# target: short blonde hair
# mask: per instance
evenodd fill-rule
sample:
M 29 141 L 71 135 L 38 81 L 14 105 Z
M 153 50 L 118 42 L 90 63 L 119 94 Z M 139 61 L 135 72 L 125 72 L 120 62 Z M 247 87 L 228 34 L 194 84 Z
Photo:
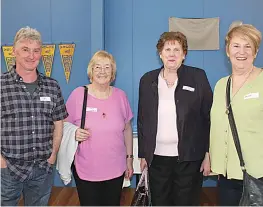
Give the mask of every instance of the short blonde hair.
M 91 83 L 93 79 L 93 69 L 97 62 L 102 59 L 108 59 L 110 62 L 112 70 L 111 79 L 110 81 L 113 82 L 115 80 L 116 74 L 116 62 L 112 54 L 109 53 L 103 50 L 100 50 L 95 53 L 91 59 L 88 65 L 87 72 L 88 76 L 90 80 Z
M 229 47 L 231 39 L 236 36 L 238 36 L 248 41 L 252 41 L 252 45 L 251 46 L 254 51 L 254 55 L 257 54 L 262 39 L 262 35 L 261 32 L 252 25 L 248 24 L 242 24 L 233 27 L 230 29 L 225 38 L 225 43 L 227 51 L 229 51 Z
M 14 45 L 15 47 L 16 43 L 22 40 L 33 40 L 39 42 L 40 45 L 42 45 L 42 41 L 40 31 L 39 33 L 36 29 L 30 28 L 28 25 L 27 27 L 21 28 L 16 34 L 14 40 Z

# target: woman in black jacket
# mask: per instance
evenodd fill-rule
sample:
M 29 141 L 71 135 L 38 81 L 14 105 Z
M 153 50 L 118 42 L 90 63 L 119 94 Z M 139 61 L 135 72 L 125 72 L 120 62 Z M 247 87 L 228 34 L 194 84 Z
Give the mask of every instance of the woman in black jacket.
M 182 64 L 187 54 L 187 40 L 184 34 L 177 32 L 164 32 L 161 36 L 157 44 L 157 49 L 163 64 L 162 68 L 145 73 L 140 81 L 139 94 L 138 117 L 138 126 L 139 156 L 141 158 L 141 170 L 148 166 L 149 172 L 149 180 L 152 200 L 152 204 L 158 206 L 181 205 L 199 205 L 201 188 L 202 187 L 203 175 L 208 175 L 210 171 L 210 166 L 208 150 L 209 146 L 210 112 L 212 101 L 212 91 L 205 73 L 202 69 L 192 67 Z

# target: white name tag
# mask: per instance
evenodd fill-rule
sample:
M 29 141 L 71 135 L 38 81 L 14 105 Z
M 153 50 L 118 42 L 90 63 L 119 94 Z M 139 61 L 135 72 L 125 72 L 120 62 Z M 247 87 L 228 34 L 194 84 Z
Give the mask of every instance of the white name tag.
M 86 110 L 87 111 L 93 112 L 97 112 L 97 108 L 87 107 Z
M 186 90 L 193 92 L 195 91 L 195 88 L 193 88 L 189 86 L 183 86 L 183 88 L 181 89 Z
M 259 98 L 259 92 L 255 93 L 251 93 L 244 96 L 245 101 L 247 99 L 254 99 L 252 98 L 256 99 L 254 98 Z
M 40 101 L 51 101 L 51 98 L 49 97 L 40 97 Z

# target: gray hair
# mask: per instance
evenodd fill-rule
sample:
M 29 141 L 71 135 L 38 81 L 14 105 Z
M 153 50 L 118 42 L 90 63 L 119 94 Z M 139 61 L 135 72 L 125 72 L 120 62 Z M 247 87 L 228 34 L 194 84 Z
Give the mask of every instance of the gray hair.
M 14 46 L 17 45 L 15 44 L 21 40 L 33 40 L 39 42 L 40 45 L 42 45 L 42 41 L 40 32 L 35 29 L 31 28 L 29 26 L 22 28 L 16 33 L 14 40 Z

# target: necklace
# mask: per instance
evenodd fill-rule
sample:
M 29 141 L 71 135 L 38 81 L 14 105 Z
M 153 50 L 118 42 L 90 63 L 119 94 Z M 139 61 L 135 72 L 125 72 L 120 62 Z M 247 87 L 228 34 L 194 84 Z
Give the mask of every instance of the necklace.
M 247 76 L 240 86 L 237 90 L 233 95 L 231 99 L 230 98 L 230 102 L 226 108 L 225 114 L 226 113 L 228 116 L 229 112 L 229 108 L 233 100 L 236 95 L 244 85 L 247 81 L 253 71 L 254 67 L 254 65 L 251 70 L 248 74 Z M 232 81 L 232 74 L 231 76 L 231 83 Z
M 163 78 L 165 81 L 168 87 L 170 87 L 174 85 L 175 83 L 175 81 L 173 82 L 168 81 L 166 77 L 165 79 L 164 70 L 163 68 Z

